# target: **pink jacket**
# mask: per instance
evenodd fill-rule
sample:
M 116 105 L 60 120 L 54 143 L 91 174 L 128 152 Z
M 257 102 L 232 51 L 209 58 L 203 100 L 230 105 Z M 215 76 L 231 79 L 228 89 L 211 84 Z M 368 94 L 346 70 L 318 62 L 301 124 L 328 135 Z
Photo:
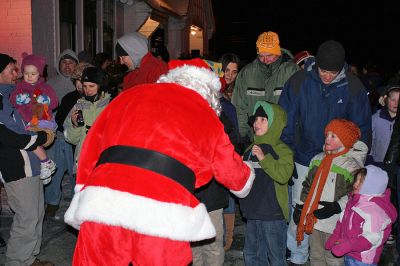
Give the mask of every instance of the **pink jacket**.
M 33 98 L 34 98 L 33 94 L 36 89 L 40 90 L 43 96 L 48 96 L 44 98 L 49 107 L 48 110 L 49 115 L 53 118 L 52 111 L 57 107 L 58 103 L 58 98 L 54 90 L 50 85 L 46 84 L 43 78 L 40 78 L 36 85 L 32 85 L 22 80 L 22 81 L 17 84 L 15 89 L 12 92 L 10 96 L 10 101 L 12 105 L 16 108 L 21 115 L 24 121 L 29 122 L 31 121 L 33 114 L 33 105 L 35 104 Z
M 359 261 L 369 264 L 377 264 L 381 255 L 383 247 L 391 231 L 391 225 L 396 219 L 397 215 L 395 207 L 390 202 L 390 189 L 387 189 L 383 195 L 367 195 L 355 194 L 350 196 L 344 212 L 342 212 L 340 219 L 337 223 L 334 232 L 325 244 L 325 248 L 332 251 L 334 255 L 339 256 L 348 255 Z

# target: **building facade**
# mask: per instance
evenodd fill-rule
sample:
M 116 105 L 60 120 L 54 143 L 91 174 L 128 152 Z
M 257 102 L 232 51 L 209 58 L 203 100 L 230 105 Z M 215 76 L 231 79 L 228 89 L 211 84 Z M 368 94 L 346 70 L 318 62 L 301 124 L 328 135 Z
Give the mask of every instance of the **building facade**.
M 114 51 L 116 40 L 126 33 L 138 31 L 147 36 L 152 50 L 163 44 L 168 49 L 171 59 L 182 58 L 193 56 L 208 56 L 208 43 L 215 31 L 215 24 L 212 7 L 211 0 L 54 0 L 0 0 L 0 14 L 2 22 L 0 26 L 0 34 L 2 41 L 0 45 L 0 52 L 9 54 L 21 62 L 21 56 L 23 52 L 44 55 L 47 59 L 49 78 L 57 73 L 55 68 L 58 55 L 67 47 L 77 52 L 85 51 L 94 56 L 97 52 L 107 52 L 115 58 Z

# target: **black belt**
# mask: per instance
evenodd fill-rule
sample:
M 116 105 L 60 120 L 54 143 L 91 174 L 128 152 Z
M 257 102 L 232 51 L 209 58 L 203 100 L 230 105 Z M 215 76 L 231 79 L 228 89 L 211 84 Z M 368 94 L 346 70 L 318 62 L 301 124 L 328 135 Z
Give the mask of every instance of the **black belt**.
M 103 151 L 96 165 L 97 166 L 104 163 L 116 163 L 135 166 L 149 170 L 170 178 L 183 186 L 188 190 L 193 193 L 195 184 L 195 176 L 192 170 L 177 160 L 167 155 L 151 150 L 130 146 L 115 145 L 117 146 L 112 146 Z

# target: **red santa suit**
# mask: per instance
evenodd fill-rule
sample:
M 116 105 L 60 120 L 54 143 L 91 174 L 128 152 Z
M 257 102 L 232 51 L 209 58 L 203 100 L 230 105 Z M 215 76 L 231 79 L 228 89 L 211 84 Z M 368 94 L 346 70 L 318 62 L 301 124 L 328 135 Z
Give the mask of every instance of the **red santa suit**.
M 159 80 L 164 83 L 139 85 L 132 90 L 127 90 L 114 99 L 98 118 L 90 130 L 84 143 L 78 165 L 76 193 L 65 216 L 65 221 L 80 230 L 74 254 L 73 265 L 127 265 L 131 262 L 135 265 L 188 265 L 192 259 L 189 242 L 215 237 L 215 231 L 204 205 L 198 202 L 192 193 L 194 189 L 208 183 L 214 174 L 216 180 L 228 188 L 239 197 L 244 197 L 249 193 L 254 177 L 254 170 L 244 163 L 231 144 L 217 115 L 219 108 L 215 101 L 218 97 L 220 86 L 219 77 L 206 68 L 185 65 L 172 70 Z M 185 87 L 172 82 L 177 79 L 186 84 Z

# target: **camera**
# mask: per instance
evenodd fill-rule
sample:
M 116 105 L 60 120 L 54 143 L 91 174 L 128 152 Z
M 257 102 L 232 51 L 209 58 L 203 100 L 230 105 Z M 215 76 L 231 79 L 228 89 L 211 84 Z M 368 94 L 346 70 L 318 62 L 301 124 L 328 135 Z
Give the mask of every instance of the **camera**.
M 80 127 L 84 126 L 84 120 L 82 110 L 78 110 L 77 113 L 78 111 L 77 116 L 77 126 Z

